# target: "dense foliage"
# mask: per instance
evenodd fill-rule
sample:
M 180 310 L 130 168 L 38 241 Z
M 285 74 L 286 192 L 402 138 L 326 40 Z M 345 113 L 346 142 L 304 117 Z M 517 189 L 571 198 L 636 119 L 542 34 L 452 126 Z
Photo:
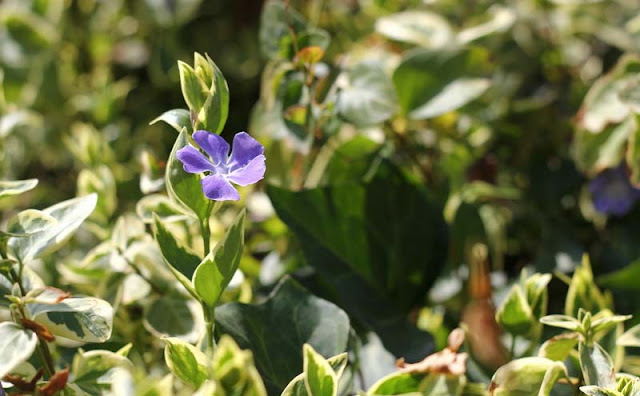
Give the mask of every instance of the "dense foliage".
M 267 1 L 259 8 L 254 1 L 4 0 L 0 10 L 0 393 L 47 395 L 401 395 L 546 395 L 640 396 L 638 301 L 640 262 L 640 19 L 634 0 L 519 0 L 510 2 L 435 0 L 359 0 Z

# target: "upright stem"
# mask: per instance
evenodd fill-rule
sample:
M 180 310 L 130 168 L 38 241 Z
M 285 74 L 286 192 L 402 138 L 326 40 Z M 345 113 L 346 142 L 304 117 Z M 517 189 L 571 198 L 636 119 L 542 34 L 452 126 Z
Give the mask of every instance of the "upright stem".
M 203 241 L 204 255 L 205 257 L 209 254 L 210 250 L 210 241 L 211 233 L 209 220 L 208 218 L 201 220 L 201 228 Z
M 202 306 L 204 314 L 205 319 L 205 323 L 207 335 L 206 344 L 206 349 L 209 354 L 212 355 L 216 347 L 216 343 L 214 335 L 215 323 L 215 317 L 214 308 L 210 307 L 203 303 Z
M 206 330 L 206 350 L 211 356 L 215 350 L 216 344 L 214 336 L 215 318 L 214 308 L 201 301 L 201 303 L 204 314 Z M 211 251 L 210 243 L 211 235 L 210 224 L 209 219 L 213 210 L 217 211 L 220 207 L 221 204 L 218 202 L 214 203 L 210 200 L 207 210 L 206 215 L 200 222 L 200 226 L 203 240 L 204 256 L 205 258 Z
M 38 337 L 38 343 L 36 347 L 40 356 L 42 363 L 49 378 L 55 373 L 55 367 L 53 363 L 53 359 L 46 340 Z M 21 268 L 20 267 L 19 273 L 16 273 L 15 269 L 11 268 L 10 273 L 12 278 L 14 282 L 18 284 L 19 289 L 22 296 L 26 294 L 21 280 L 22 268 L 24 264 L 20 262 L 19 264 Z M 19 309 L 23 318 L 28 319 L 23 305 L 20 305 Z
M 44 339 L 39 339 L 38 346 L 37 348 L 39 352 L 42 361 L 45 367 L 45 371 L 50 378 L 55 372 L 55 369 L 52 358 L 51 353 L 48 347 L 47 341 L 43 340 Z

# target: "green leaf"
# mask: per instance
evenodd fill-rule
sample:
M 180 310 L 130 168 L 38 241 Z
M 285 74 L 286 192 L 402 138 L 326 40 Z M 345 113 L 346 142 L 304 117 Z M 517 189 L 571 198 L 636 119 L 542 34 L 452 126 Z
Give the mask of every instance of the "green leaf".
M 490 87 L 490 80 L 486 78 L 459 78 L 449 84 L 430 100 L 409 113 L 409 118 L 416 119 L 429 119 L 460 108 L 470 102 L 481 96 Z
M 178 61 L 178 65 L 182 92 L 186 103 L 191 111 L 197 114 L 204 104 L 208 95 L 208 87 L 198 76 L 194 68 L 185 62 Z
M 196 53 L 195 56 L 195 71 L 208 88 L 208 94 L 204 103 L 200 109 L 196 113 L 197 129 L 203 129 L 218 134 L 222 132 L 228 116 L 229 98 L 229 91 L 227 83 L 220 70 L 207 54 L 203 57 Z
M 0 379 L 10 372 L 17 366 L 28 359 L 35 349 L 38 341 L 36 334 L 30 330 L 23 329 L 15 323 L 9 322 L 4 322 L 0 324 L 0 355 L 3 359 L 0 359 Z
M 38 183 L 38 179 L 26 179 L 28 180 L 8 181 L 0 181 L 0 198 L 8 196 L 17 195 L 30 190 L 34 188 Z
M 603 387 L 590 385 L 588 386 L 581 386 L 580 389 L 581 392 L 589 396 L 625 396 L 624 394 L 613 389 L 608 389 Z
M 8 8 L 4 6 L 0 17 L 0 21 L 13 40 L 15 40 L 23 51 L 30 53 L 35 53 L 48 48 L 58 39 L 59 33 L 49 21 L 33 13 L 26 12 L 20 7 Z
M 232 338 L 227 335 L 223 335 L 220 339 L 212 360 L 212 369 L 213 375 L 226 395 L 234 394 L 246 396 L 266 396 L 266 390 L 263 382 L 254 364 L 253 357 L 251 351 L 245 350 L 241 350 Z
M 581 108 L 579 112 L 581 116 L 579 123 L 585 129 L 593 134 L 601 132 L 607 125 L 621 122 L 630 114 L 630 108 L 626 104 L 622 102 L 619 93 L 631 82 L 637 77 L 637 74 L 640 70 L 640 57 L 633 55 L 627 55 L 620 58 L 613 70 L 596 81 L 591 87 L 585 97 Z
M 14 255 L 24 261 L 41 257 L 56 250 L 65 243 L 88 216 L 92 213 L 96 206 L 97 200 L 97 194 L 92 194 L 87 196 L 76 198 L 59 203 L 43 210 L 43 213 L 57 220 L 57 223 L 39 232 L 24 238 L 11 238 L 8 243 Z
M 74 378 L 73 383 L 80 387 L 84 391 L 90 394 L 100 394 L 109 389 L 115 372 L 119 368 L 130 369 L 134 368 L 133 364 L 125 357 L 113 352 L 105 350 L 94 350 L 86 352 L 80 351 L 74 356 L 72 367 Z
M 401 107 L 408 116 L 413 119 L 422 119 L 431 118 L 444 113 L 455 110 L 481 95 L 489 87 L 489 82 L 481 76 L 485 68 L 487 53 L 477 48 L 459 50 L 425 50 L 413 51 L 404 57 L 392 76 Z
M 183 276 L 180 277 L 176 276 L 178 279 L 186 288 L 195 290 L 190 280 L 201 261 L 201 259 L 192 251 L 180 243 L 167 227 L 165 223 L 158 217 L 154 215 L 154 235 L 160 249 L 164 258 L 175 276 L 176 271 Z
M 466 376 L 457 376 L 433 373 L 431 373 L 421 382 L 420 389 L 424 394 L 432 396 L 462 396 L 464 388 L 466 384 Z
M 621 89 L 619 93 L 619 97 L 621 101 L 632 109 L 635 113 L 640 113 L 640 78 L 637 76 L 630 81 Z
M 272 59 L 276 58 L 282 55 L 290 55 L 288 46 L 292 46 L 292 40 L 289 28 L 290 25 L 296 35 L 306 29 L 306 20 L 297 12 L 292 7 L 288 7 L 281 1 L 267 1 L 262 11 L 261 16 L 259 34 L 260 50 L 268 57 Z
M 547 315 L 540 319 L 540 322 L 549 326 L 562 328 L 571 330 L 572 331 L 577 331 L 581 329 L 581 325 L 579 321 L 572 317 L 565 315 Z
M 538 356 L 557 361 L 564 361 L 578 344 L 580 337 L 578 333 L 574 332 L 572 333 L 564 333 L 549 339 L 542 344 L 538 353 Z
M 631 347 L 640 347 L 640 324 L 639 324 L 627 330 L 627 331 L 617 338 L 616 344 L 620 346 Z
M 305 384 L 305 373 L 303 372 L 290 381 L 286 388 L 283 391 L 281 396 L 309 396 Z M 338 380 L 340 379 L 348 363 L 348 355 L 346 352 L 327 359 L 327 361 L 335 373 Z
M 517 19 L 517 14 L 513 9 L 495 4 L 487 10 L 486 15 L 490 17 L 490 19 L 484 23 L 469 27 L 459 32 L 457 38 L 460 43 L 466 44 L 491 34 L 504 31 L 510 28 Z
M 493 396 L 505 396 L 528 395 L 549 396 L 551 390 L 559 378 L 563 377 L 569 378 L 563 363 L 539 357 L 529 357 L 515 360 L 499 368 L 492 377 L 490 388 Z
M 68 298 L 57 304 L 27 303 L 26 306 L 31 318 L 48 329 L 55 335 L 81 342 L 105 342 L 110 338 L 112 329 L 113 309 L 110 304 L 103 300 L 91 297 L 82 298 Z
M 584 255 L 580 266 L 576 268 L 569 287 L 565 301 L 565 314 L 570 316 L 577 317 L 580 309 L 590 312 L 598 312 L 608 308 L 608 303 L 604 296 L 595 283 L 588 256 Z
M 629 117 L 621 123 L 607 126 L 603 130 L 596 134 L 590 132 L 585 129 L 578 129 L 574 136 L 573 149 L 573 156 L 579 168 L 590 175 L 594 175 L 607 168 L 616 167 L 624 159 L 627 142 L 637 128 L 637 123 L 634 117 Z
M 205 354 L 190 344 L 177 338 L 166 338 L 165 353 L 165 360 L 169 369 L 173 374 L 184 382 L 191 385 L 197 389 L 203 382 L 209 378 L 208 369 L 207 358 Z
M 218 308 L 215 312 L 217 330 L 232 336 L 241 348 L 249 348 L 253 351 L 258 369 L 270 394 L 277 394 L 285 388 L 291 379 L 300 373 L 303 363 L 301 351 L 304 344 L 309 343 L 321 354 L 325 356 L 335 355 L 346 350 L 349 331 L 349 320 L 346 314 L 338 307 L 309 293 L 290 278 L 285 278 L 276 288 L 267 301 L 259 305 L 248 305 L 237 303 L 229 303 Z
M 598 343 L 594 343 L 593 346 L 588 346 L 583 342 L 579 342 L 579 349 L 580 365 L 585 385 L 595 385 L 608 388 L 615 387 L 616 382 L 615 377 L 615 371 L 612 359 L 609 355 Z
M 222 293 L 228 285 L 238 267 L 242 254 L 244 243 L 244 227 L 245 209 L 236 218 L 228 230 L 225 236 L 199 265 L 193 274 L 193 278 L 192 282 L 196 291 L 202 300 L 210 307 L 214 307 Z
M 379 123 L 391 118 L 398 108 L 397 99 L 393 84 L 380 65 L 373 63 L 360 63 L 351 68 L 347 74 L 347 84 L 338 95 L 337 108 L 341 116 L 350 122 L 360 126 L 365 126 Z
M 427 48 L 441 48 L 447 45 L 453 44 L 454 38 L 454 34 L 452 29 L 447 20 L 438 14 L 426 11 L 406 11 L 377 19 L 375 27 L 377 32 L 385 36 L 394 40 L 417 45 Z
M 420 385 L 422 381 L 426 376 L 425 374 L 420 374 L 401 372 L 395 372 L 384 377 L 371 386 L 367 393 L 369 395 L 398 395 L 409 394 L 414 392 L 418 392 L 418 394 L 423 394 L 420 391 Z
M 511 288 L 509 293 L 499 308 L 496 314 L 496 319 L 497 323 L 510 333 L 516 335 L 524 335 L 530 332 L 533 326 L 536 322 L 521 286 L 517 284 Z
M 154 300 L 147 309 L 144 320 L 145 327 L 157 337 L 161 337 L 166 336 L 179 338 L 187 342 L 197 342 L 200 335 L 200 329 L 197 325 L 197 318 L 202 314 L 194 305 L 193 301 L 178 297 L 167 295 L 158 298 Z
M 338 380 L 336 375 L 327 360 L 315 351 L 312 346 L 308 344 L 304 344 L 303 349 L 303 364 L 305 376 L 304 381 L 307 392 L 309 396 L 337 396 L 338 386 Z
M 98 200 L 96 208 L 92 214 L 92 218 L 97 220 L 104 224 L 107 223 L 115 211 L 117 206 L 117 201 L 116 182 L 113 173 L 106 165 L 101 165 L 93 169 L 83 169 L 78 176 L 77 181 L 77 187 L 78 195 L 84 196 L 93 193 L 98 194 Z
M 27 209 L 19 213 L 10 219 L 7 225 L 7 232 L 4 234 L 16 237 L 25 237 L 35 233 L 43 231 L 57 223 L 57 220 L 53 217 L 41 211 L 33 209 Z
M 369 182 L 349 183 L 300 191 L 290 191 L 269 185 L 267 192 L 279 217 L 285 222 L 297 237 L 307 264 L 314 268 L 327 295 L 361 323 L 378 333 L 386 348 L 397 356 L 418 360 L 431 352 L 430 338 L 426 333 L 418 331 L 406 318 L 413 306 L 422 300 L 444 265 L 448 238 L 442 210 L 428 192 L 405 178 L 396 167 L 384 162 Z
M 640 186 L 640 128 L 636 128 L 636 130 L 631 136 L 628 142 L 628 146 L 626 159 L 631 171 L 630 180 L 636 187 Z M 638 123 L 636 120 L 636 126 Z
M 161 194 L 150 194 L 152 195 L 147 195 L 140 199 L 136 205 L 136 213 L 144 223 L 154 223 L 153 213 L 154 213 L 160 218 L 167 222 L 173 222 L 187 219 L 187 215 L 180 206 L 166 196 Z
M 630 319 L 631 319 L 632 315 L 614 315 L 608 309 L 602 310 L 595 317 L 594 315 L 591 325 L 591 330 L 594 336 L 599 334 L 597 333 L 604 333 L 611 329 L 615 327 L 619 324 Z
M 210 203 L 203 193 L 199 175 L 188 173 L 183 169 L 183 165 L 176 157 L 176 152 L 188 144 L 188 135 L 184 129 L 176 140 L 167 163 L 166 169 L 165 180 L 168 194 L 172 199 L 184 208 L 187 212 L 192 213 L 199 219 L 204 219 L 207 215 L 207 209 Z
M 160 121 L 162 121 L 166 123 L 175 129 L 179 134 L 184 127 L 189 131 L 192 127 L 189 111 L 185 109 L 173 109 L 165 112 L 161 115 L 150 122 L 150 126 Z

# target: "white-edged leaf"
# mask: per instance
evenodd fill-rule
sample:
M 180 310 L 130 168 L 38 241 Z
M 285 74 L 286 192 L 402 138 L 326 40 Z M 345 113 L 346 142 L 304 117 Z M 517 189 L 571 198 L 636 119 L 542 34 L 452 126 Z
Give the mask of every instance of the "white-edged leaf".
M 14 255 L 24 261 L 40 257 L 56 250 L 71 236 L 82 223 L 94 210 L 97 202 L 97 194 L 91 194 L 83 197 L 76 198 L 61 202 L 43 210 L 43 213 L 52 217 L 58 220 L 56 224 L 40 232 L 36 233 L 24 238 L 10 238 L 8 243 L 11 250 Z
M 337 377 L 331 366 L 326 359 L 316 352 L 310 344 L 304 344 L 303 349 L 303 365 L 305 376 L 304 381 L 307 392 L 309 396 L 337 396 L 338 384 Z
M 373 63 L 364 62 L 354 66 L 347 74 L 347 85 L 340 93 L 337 103 L 337 109 L 344 118 L 355 124 L 364 126 L 379 123 L 391 117 L 398 109 L 397 99 L 392 81 L 385 73 L 381 65 Z
M 6 234 L 16 237 L 25 237 L 45 230 L 55 225 L 57 221 L 55 218 L 41 211 L 34 209 L 28 209 L 20 212 L 10 219 L 7 225 L 7 230 Z
M 191 123 L 189 111 L 185 109 L 173 109 L 165 112 L 161 115 L 150 122 L 149 125 L 152 125 L 160 121 L 165 122 L 179 132 L 184 128 L 191 129 Z
M 425 119 L 432 118 L 450 111 L 456 110 L 482 95 L 487 90 L 490 85 L 490 80 L 486 78 L 459 78 L 449 84 L 439 93 L 426 103 L 409 113 L 409 117 L 413 119 Z
M 219 241 L 214 250 L 202 261 L 193 274 L 193 278 L 192 282 L 200 298 L 210 307 L 214 307 L 222 293 L 232 279 L 238 267 L 242 254 L 244 243 L 244 227 L 245 209 L 236 218 L 223 239 Z
M 112 329 L 113 309 L 110 304 L 103 300 L 91 297 L 84 297 L 80 298 L 68 298 L 57 304 L 26 304 L 28 311 L 33 320 L 43 325 L 55 335 L 81 342 L 105 342 L 110 338 Z
M 12 322 L 5 322 L 0 324 L 0 379 L 9 373 L 17 366 L 28 359 L 36 348 L 37 340 L 37 336 L 33 331 L 24 329 Z
M 38 179 L 25 179 L 27 180 L 7 181 L 0 181 L 0 198 L 13 195 L 17 195 L 30 190 L 34 188 L 38 183 Z
M 454 33 L 446 19 L 435 13 L 424 11 L 406 11 L 383 17 L 378 19 L 375 26 L 377 32 L 397 41 L 420 45 L 426 48 L 439 48 L 451 43 L 454 37 Z
M 184 341 L 177 338 L 165 338 L 165 360 L 168 367 L 174 375 L 186 383 L 198 388 L 203 382 L 209 378 L 208 371 L 208 360 L 204 353 L 199 350 L 192 345 Z

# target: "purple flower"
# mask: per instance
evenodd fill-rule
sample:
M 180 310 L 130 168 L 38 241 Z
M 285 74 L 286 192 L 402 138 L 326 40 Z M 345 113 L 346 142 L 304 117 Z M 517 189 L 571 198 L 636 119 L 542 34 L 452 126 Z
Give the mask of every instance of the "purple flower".
M 245 132 L 236 133 L 233 140 L 233 150 L 229 156 L 230 145 L 220 136 L 203 130 L 197 130 L 192 137 L 210 158 L 205 157 L 196 147 L 188 145 L 177 151 L 176 156 L 183 164 L 184 170 L 189 173 L 205 173 L 206 175 L 201 181 L 204 194 L 207 198 L 220 201 L 229 200 L 239 200 L 240 196 L 238 192 L 231 183 L 243 186 L 255 183 L 263 178 L 266 169 L 264 151 L 264 147 L 257 141 Z
M 615 168 L 607 169 L 600 173 L 590 182 L 589 187 L 595 209 L 599 212 L 609 215 L 622 216 L 629 212 L 635 202 L 640 196 L 640 190 L 632 186 L 629 180 L 625 165 Z

